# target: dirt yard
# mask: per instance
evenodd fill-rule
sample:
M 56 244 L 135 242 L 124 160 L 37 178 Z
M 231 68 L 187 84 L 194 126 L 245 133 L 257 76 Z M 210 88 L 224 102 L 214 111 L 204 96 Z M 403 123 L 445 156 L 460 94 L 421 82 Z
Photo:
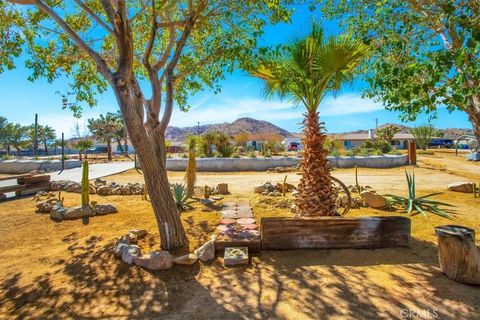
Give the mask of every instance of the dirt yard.
M 454 223 L 480 230 L 480 199 L 470 194 L 446 192 L 434 198 L 453 204 L 455 212 L 454 221 L 431 215 L 429 220 L 420 215 L 412 216 L 412 244 L 410 248 L 359 250 L 264 251 L 253 257 L 250 267 L 224 268 L 221 257 L 208 264 L 197 263 L 192 266 L 175 266 L 168 271 L 151 272 L 120 262 L 109 251 L 115 239 L 131 228 L 143 228 L 155 233 L 156 225 L 150 205 L 139 196 L 90 196 L 99 203 L 113 203 L 120 209 L 117 214 L 91 218 L 86 226 L 79 220 L 55 223 L 46 215 L 34 213 L 34 202 L 29 198 L 0 203 L 0 319 L 84 318 L 89 319 L 331 319 L 480 319 L 480 288 L 457 283 L 447 279 L 439 270 L 434 226 Z M 250 199 L 257 220 L 265 216 L 289 216 L 288 204 L 293 199 L 272 198 L 252 194 L 253 185 L 265 181 L 279 182 L 285 174 L 251 173 L 236 173 L 216 174 L 200 173 L 199 184 L 228 183 L 232 194 L 223 200 Z M 449 165 L 448 171 L 432 164 L 446 159 L 422 156 L 418 167 L 406 169 L 415 171 L 419 194 L 443 191 L 446 184 L 456 181 L 468 180 L 462 172 L 454 173 Z M 183 213 L 182 218 L 190 240 L 190 247 L 172 253 L 178 255 L 196 248 L 213 233 L 220 216 L 217 210 L 195 203 L 193 210 Z M 379 193 L 407 194 L 404 168 L 378 170 L 359 169 L 360 184 L 374 187 Z M 135 170 L 107 178 L 120 183 L 142 181 L 142 177 Z M 351 216 L 402 214 L 371 209 L 357 209 L 350 212 Z M 353 169 L 334 170 L 334 174 L 349 185 L 354 182 Z M 81 200 L 79 194 L 65 194 L 66 205 L 77 205 Z M 158 234 L 148 238 L 151 249 L 158 249 Z M 171 173 L 171 181 L 181 181 L 183 173 Z M 299 177 L 289 172 L 287 182 L 296 183 Z M 470 168 L 480 168 L 475 164 L 464 162 Z

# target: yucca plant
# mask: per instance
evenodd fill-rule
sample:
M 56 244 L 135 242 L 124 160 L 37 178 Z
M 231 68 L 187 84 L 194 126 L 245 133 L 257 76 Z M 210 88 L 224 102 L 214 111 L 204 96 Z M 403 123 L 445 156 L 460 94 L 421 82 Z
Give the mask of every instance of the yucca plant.
M 186 184 L 187 192 L 190 198 L 194 193 L 194 188 L 196 180 L 196 149 L 198 140 L 197 136 L 189 135 L 186 140 L 186 145 L 188 152 L 188 161 L 185 175 L 184 180 Z
M 174 183 L 173 185 L 172 183 L 172 193 L 175 200 L 175 202 L 180 212 L 184 211 L 191 206 L 188 205 L 193 201 L 189 200 L 189 196 L 186 187 L 182 184 L 178 183 Z
M 407 181 L 409 194 L 408 198 L 388 194 L 384 196 L 386 196 L 390 207 L 394 205 L 400 205 L 405 207 L 408 214 L 412 214 L 415 210 L 429 219 L 427 212 L 431 212 L 432 213 L 443 217 L 450 218 L 450 213 L 443 209 L 439 208 L 439 206 L 445 206 L 452 207 L 452 205 L 442 202 L 426 199 L 435 195 L 442 194 L 440 193 L 434 193 L 430 194 L 420 197 L 416 197 L 415 178 L 414 172 L 409 173 L 405 170 L 406 177 Z

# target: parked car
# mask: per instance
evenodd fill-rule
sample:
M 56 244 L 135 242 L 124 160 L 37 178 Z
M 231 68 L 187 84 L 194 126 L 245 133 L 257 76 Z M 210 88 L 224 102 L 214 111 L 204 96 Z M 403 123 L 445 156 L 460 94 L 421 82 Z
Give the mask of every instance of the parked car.
M 92 148 L 87 151 L 88 154 L 99 154 L 106 153 L 108 152 L 108 148 L 105 146 L 98 146 L 93 148 Z
M 287 150 L 290 151 L 298 151 L 299 149 L 299 144 L 295 142 L 292 142 L 288 145 Z
M 429 147 L 434 147 L 447 148 L 451 148 L 455 145 L 454 144 L 453 140 L 449 139 L 433 139 L 429 145 Z

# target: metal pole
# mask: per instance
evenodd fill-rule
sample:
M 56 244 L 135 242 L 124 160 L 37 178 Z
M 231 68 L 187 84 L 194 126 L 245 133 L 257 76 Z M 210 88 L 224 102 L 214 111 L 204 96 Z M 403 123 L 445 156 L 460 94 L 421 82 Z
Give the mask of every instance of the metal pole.
M 197 121 L 197 136 L 201 135 L 200 134 L 199 123 L 201 122 Z
M 62 153 L 62 171 L 64 170 L 65 162 L 64 164 L 65 159 L 64 140 L 64 134 L 62 131 L 62 143 L 61 147 Z
M 34 132 L 34 158 L 36 159 L 38 155 L 38 120 L 38 114 L 35 114 Z

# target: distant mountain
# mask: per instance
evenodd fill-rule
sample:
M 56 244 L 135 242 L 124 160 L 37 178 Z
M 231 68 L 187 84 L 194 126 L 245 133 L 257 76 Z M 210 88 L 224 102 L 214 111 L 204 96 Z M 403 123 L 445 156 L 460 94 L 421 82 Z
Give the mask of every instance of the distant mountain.
M 242 133 L 253 134 L 277 134 L 286 137 L 292 135 L 288 131 L 277 126 L 269 122 L 245 117 L 244 118 L 240 118 L 231 123 L 210 124 L 192 127 L 185 127 L 181 128 L 177 127 L 168 127 L 166 131 L 166 139 L 172 141 L 183 141 L 187 136 L 191 134 L 193 135 L 202 134 L 209 131 L 220 131 L 225 132 L 231 136 Z
M 451 139 L 462 135 L 469 134 L 473 134 L 473 130 L 472 129 L 460 128 L 448 128 L 444 129 L 438 129 L 439 131 L 443 133 L 443 137 Z M 400 129 L 400 133 L 410 133 L 412 128 L 401 124 L 389 123 L 388 123 L 378 126 L 378 129 L 381 129 L 391 125 L 398 127 Z M 348 133 L 366 133 L 369 131 L 367 130 L 355 130 L 357 131 L 347 132 Z

